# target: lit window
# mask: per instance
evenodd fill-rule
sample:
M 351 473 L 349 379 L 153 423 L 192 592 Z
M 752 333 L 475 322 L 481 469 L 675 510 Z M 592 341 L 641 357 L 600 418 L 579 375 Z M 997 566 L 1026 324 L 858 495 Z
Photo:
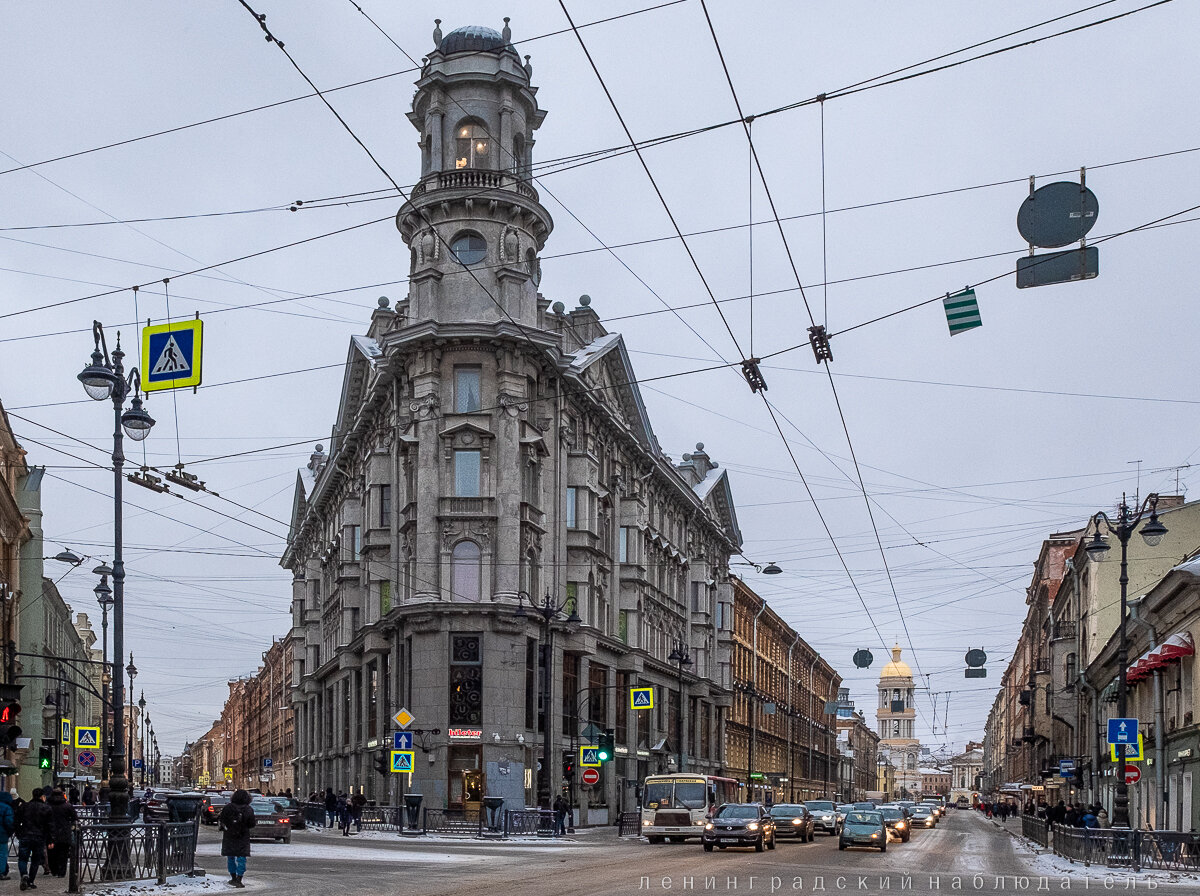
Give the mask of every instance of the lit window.
M 489 167 L 490 139 L 484 128 L 476 124 L 462 125 L 458 130 L 456 140 L 456 154 L 455 165 L 456 169 L 469 168 L 484 168 Z
M 454 455 L 454 471 L 455 495 L 461 497 L 478 497 L 480 493 L 480 480 L 481 456 L 479 450 L 455 450 Z
M 480 388 L 481 372 L 479 368 L 461 367 L 454 370 L 455 383 L 455 413 L 461 413 L 477 412 L 481 409 Z
M 450 245 L 451 252 L 458 261 L 464 265 L 475 264 L 485 259 L 487 254 L 487 244 L 483 237 L 477 234 L 468 232 L 456 236 Z

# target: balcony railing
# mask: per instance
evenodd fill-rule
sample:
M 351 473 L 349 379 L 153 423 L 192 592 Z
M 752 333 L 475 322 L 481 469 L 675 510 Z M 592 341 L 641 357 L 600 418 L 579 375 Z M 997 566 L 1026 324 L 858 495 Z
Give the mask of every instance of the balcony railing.
M 437 172 L 427 177 L 411 190 L 411 198 L 415 199 L 431 190 L 457 189 L 480 190 L 499 189 L 513 192 L 537 202 L 539 198 L 537 191 L 525 181 L 508 172 L 479 169 L 460 169 L 458 170 Z

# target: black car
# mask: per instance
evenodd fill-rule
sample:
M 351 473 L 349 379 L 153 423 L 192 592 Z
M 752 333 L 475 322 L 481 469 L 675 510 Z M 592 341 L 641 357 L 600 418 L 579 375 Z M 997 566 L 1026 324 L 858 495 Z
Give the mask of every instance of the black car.
M 201 819 L 204 824 L 217 825 L 221 812 L 230 800 L 230 795 L 221 793 L 207 793 L 201 807 Z
M 776 823 L 777 836 L 792 836 L 803 841 L 812 842 L 815 835 L 815 825 L 813 815 L 804 804 L 776 804 L 769 810 Z
M 907 813 L 903 808 L 896 806 L 881 806 L 876 809 L 881 815 L 889 833 L 893 834 L 903 842 L 908 842 L 911 834 Z
M 701 838 L 704 850 L 711 852 L 715 846 L 724 849 L 731 846 L 739 847 L 752 846 L 760 853 L 765 848 L 774 850 L 776 843 L 776 821 L 761 803 L 731 803 L 722 805 L 705 826 Z

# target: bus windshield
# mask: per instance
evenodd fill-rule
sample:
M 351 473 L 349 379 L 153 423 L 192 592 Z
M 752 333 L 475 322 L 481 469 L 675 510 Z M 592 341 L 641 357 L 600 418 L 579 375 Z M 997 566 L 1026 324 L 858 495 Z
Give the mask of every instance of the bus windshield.
M 702 779 L 690 780 L 647 780 L 643 798 L 648 808 L 670 808 L 703 809 L 707 806 L 706 785 Z

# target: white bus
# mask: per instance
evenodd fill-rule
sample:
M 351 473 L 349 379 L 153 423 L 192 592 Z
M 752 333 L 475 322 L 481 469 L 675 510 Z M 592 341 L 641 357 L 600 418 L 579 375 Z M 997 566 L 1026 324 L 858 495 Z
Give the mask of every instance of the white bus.
M 666 839 L 679 843 L 688 837 L 700 837 L 707 819 L 715 808 L 727 802 L 737 802 L 740 792 L 740 783 L 733 779 L 702 774 L 682 774 L 650 775 L 644 780 L 642 789 L 641 832 L 652 843 L 661 843 Z

